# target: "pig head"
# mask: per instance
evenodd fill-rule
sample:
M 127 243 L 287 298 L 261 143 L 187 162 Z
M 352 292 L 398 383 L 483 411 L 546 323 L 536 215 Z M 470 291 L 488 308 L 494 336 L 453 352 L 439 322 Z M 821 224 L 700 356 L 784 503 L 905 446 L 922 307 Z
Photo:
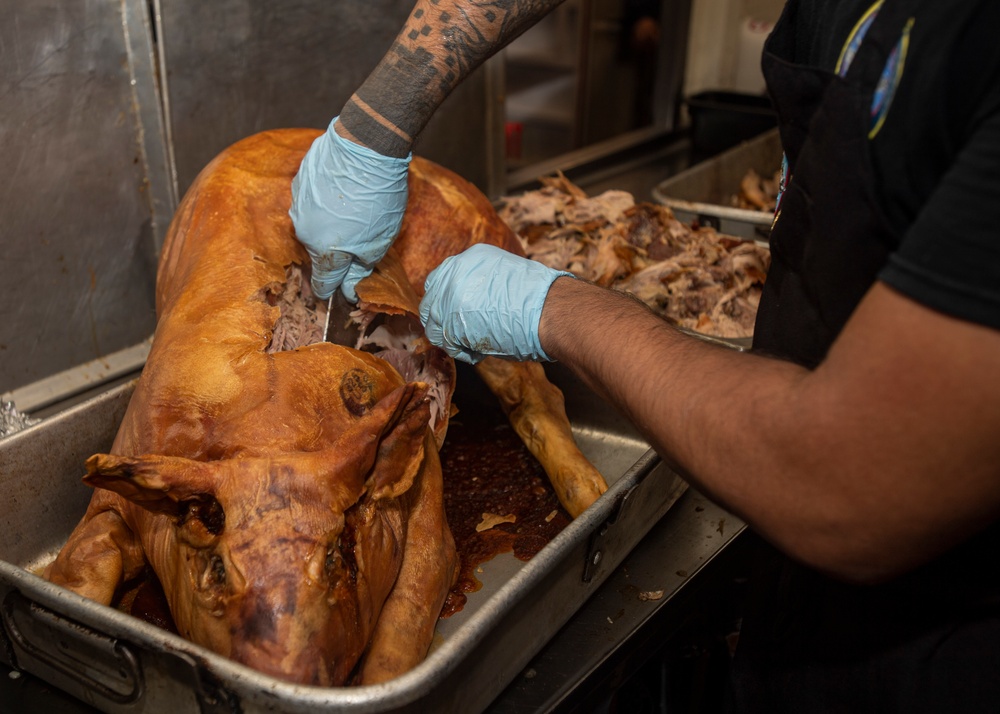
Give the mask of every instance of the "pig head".
M 411 384 L 396 388 L 322 450 L 260 457 L 245 455 L 205 463 L 180 457 L 95 455 L 87 461 L 86 483 L 126 499 L 133 509 L 118 513 L 130 528 L 103 523 L 102 530 L 126 541 L 137 531 L 143 553 L 163 582 L 179 634 L 267 674 L 313 684 L 343 683 L 366 648 L 383 605 L 396 582 L 402 563 L 415 479 L 422 477 L 435 444 L 427 439 L 428 405 L 424 389 Z

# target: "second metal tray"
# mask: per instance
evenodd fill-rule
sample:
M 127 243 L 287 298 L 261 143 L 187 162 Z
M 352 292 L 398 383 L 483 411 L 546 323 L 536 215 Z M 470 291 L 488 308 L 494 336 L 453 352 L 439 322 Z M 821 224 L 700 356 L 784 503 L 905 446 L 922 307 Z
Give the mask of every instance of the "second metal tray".
M 775 129 L 743 143 L 713 158 L 698 164 L 658 184 L 653 190 L 654 198 L 671 209 L 679 220 L 686 222 L 697 221 L 703 225 L 711 226 L 721 233 L 749 240 L 767 241 L 774 216 L 769 212 L 737 208 L 729 205 L 729 197 L 739 190 L 740 182 L 749 168 L 765 177 L 780 169 L 782 153 L 779 133 Z

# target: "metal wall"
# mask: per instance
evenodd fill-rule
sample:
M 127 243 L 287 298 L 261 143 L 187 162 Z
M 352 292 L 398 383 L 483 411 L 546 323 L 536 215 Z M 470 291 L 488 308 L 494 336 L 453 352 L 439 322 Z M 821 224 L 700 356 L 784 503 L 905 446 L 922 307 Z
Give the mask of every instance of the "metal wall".
M 0 154 L 5 170 L 0 173 L 0 393 L 36 394 L 41 379 L 47 391 L 69 389 L 107 373 L 106 363 L 142 365 L 142 344 L 155 328 L 153 305 L 156 255 L 177 200 L 206 162 L 232 142 L 265 128 L 326 125 L 385 52 L 412 7 L 412 0 L 212 0 L 0 0 Z M 450 96 L 421 137 L 416 151 L 462 174 L 493 197 L 502 190 L 502 65 L 491 61 Z M 85 362 L 88 376 L 77 376 Z
M 153 330 L 154 253 L 158 238 L 172 205 L 164 178 L 164 153 L 157 113 L 144 114 L 139 101 L 154 90 L 149 35 L 144 33 L 145 3 L 141 0 L 0 0 L 0 243 L 0 393 L 141 341 Z
M 240 138 L 265 129 L 292 126 L 325 127 L 386 52 L 412 8 L 413 0 L 287 0 L 279 3 L 266 0 L 156 0 L 169 115 L 179 189 L 182 194 L 200 170 L 217 152 Z M 501 136 L 499 93 L 494 90 L 490 72 L 478 72 L 459 88 L 439 110 L 418 143 L 417 152 L 453 169 L 490 194 L 496 168 L 493 153 L 502 150 L 495 138 Z

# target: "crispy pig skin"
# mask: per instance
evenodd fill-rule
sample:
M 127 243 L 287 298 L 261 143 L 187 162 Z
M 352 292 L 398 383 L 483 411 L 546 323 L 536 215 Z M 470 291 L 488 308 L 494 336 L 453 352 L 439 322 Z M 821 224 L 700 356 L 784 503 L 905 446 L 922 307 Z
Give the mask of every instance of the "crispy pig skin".
M 178 209 L 163 249 L 157 279 L 157 327 L 150 354 L 110 453 L 89 458 L 84 481 L 95 488 L 89 508 L 46 574 L 51 581 L 108 605 L 119 586 L 151 566 L 162 584 L 178 632 L 194 642 L 279 679 L 324 686 L 386 681 L 412 668 L 426 656 L 442 604 L 456 576 L 457 556 L 444 514 L 441 466 L 437 453 L 448 419 L 430 428 L 429 384 L 405 381 L 391 364 L 367 352 L 325 342 L 272 353 L 266 350 L 281 310 L 272 298 L 282 290 L 290 264 L 309 264 L 288 217 L 291 181 L 317 130 L 267 131 L 234 144 L 203 169 Z M 481 193 L 452 173 L 416 158 L 410 173 L 410 204 L 397 248 L 357 289 L 362 308 L 386 314 L 415 316 L 426 274 L 447 256 L 484 240 L 520 253 L 520 246 Z M 530 446 L 555 480 L 571 481 L 558 492 L 587 491 L 566 504 L 575 516 L 603 491 L 603 480 L 574 446 L 560 397 L 537 365 L 503 370 L 481 367 L 521 435 L 538 434 Z M 454 389 L 454 364 L 420 335 L 412 350 L 427 362 L 447 363 L 445 397 Z M 581 490 L 572 485 L 581 469 L 591 485 Z M 521 398 L 536 392 L 550 395 L 547 400 Z
M 478 243 L 495 245 L 517 255 L 525 255 L 520 241 L 480 192 L 457 174 L 418 157 L 412 161 L 409 177 L 409 202 L 400 235 L 395 244 L 416 293 L 421 296 L 427 275 L 446 258 Z M 605 479 L 579 451 L 572 437 L 561 391 L 546 379 L 542 366 L 536 363 L 516 363 L 488 357 L 475 366 L 476 371 L 499 400 L 513 427 L 527 447 L 543 466 L 563 506 L 575 518 L 608 489 Z

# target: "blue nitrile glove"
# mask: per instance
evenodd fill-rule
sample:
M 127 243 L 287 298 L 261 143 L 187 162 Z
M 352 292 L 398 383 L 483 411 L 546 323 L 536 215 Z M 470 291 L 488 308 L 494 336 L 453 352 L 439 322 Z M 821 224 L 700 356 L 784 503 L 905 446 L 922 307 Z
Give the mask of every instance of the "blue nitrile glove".
M 478 244 L 455 256 L 449 257 L 429 275 L 425 283 L 425 294 L 420 304 L 420 316 L 429 340 L 456 358 L 474 365 L 488 355 L 519 360 L 549 360 L 539 341 L 538 328 L 544 302 L 550 287 L 557 277 L 571 275 L 489 245 Z
M 292 184 L 292 204 L 289 212 L 298 238 L 312 259 L 312 288 L 317 297 L 326 300 L 339 287 L 351 303 L 357 302 L 355 287 L 358 281 L 370 274 L 375 263 L 382 259 L 399 232 L 407 201 L 407 171 L 412 155 L 402 158 L 387 157 L 339 136 L 334 129 L 336 117 L 325 133 L 316 139 L 305 156 Z

